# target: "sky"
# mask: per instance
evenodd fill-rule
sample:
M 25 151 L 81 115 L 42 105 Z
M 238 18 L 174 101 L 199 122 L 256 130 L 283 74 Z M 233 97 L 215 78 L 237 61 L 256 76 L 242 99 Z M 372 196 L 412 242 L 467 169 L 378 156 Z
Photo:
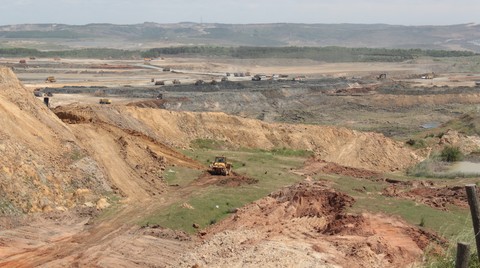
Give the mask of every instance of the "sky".
M 359 23 L 366 24 L 381 23 L 399 25 L 445 25 L 471 23 L 480 23 L 480 0 L 474 0 L 363 0 L 209 0 L 50 0 L 0 0 L 0 25 L 35 23 L 55 23 L 81 25 L 93 23 L 133 24 L 147 22 L 168 23 L 187 22 L 210 23 L 245 24 L 256 23 Z

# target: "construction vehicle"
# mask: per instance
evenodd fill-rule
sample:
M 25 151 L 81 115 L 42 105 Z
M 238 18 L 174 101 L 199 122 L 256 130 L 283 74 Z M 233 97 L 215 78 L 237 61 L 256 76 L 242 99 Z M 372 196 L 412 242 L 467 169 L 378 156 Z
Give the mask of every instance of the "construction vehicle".
M 377 80 L 387 79 L 385 78 L 387 78 L 387 74 L 386 73 L 382 73 L 377 76 Z
M 43 92 L 39 90 L 35 90 L 34 92 L 34 96 L 39 97 L 43 97 L 44 95 L 44 93 Z
M 232 164 L 228 162 L 227 163 L 227 158 L 224 156 L 217 156 L 214 161 L 209 167 L 209 173 L 213 175 L 221 175 L 226 176 L 230 174 L 232 169 Z
M 426 73 L 421 75 L 421 79 L 431 79 L 435 78 L 435 73 L 433 72 L 431 73 Z
M 111 100 L 106 98 L 101 98 L 99 101 L 100 104 L 111 104 Z
M 45 82 L 49 82 L 52 83 L 56 82 L 56 80 L 54 76 L 50 76 L 46 78 Z

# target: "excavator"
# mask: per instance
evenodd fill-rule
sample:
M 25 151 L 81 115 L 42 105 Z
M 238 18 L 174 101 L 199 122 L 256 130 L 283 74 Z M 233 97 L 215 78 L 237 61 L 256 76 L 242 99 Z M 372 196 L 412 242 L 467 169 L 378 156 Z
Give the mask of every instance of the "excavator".
M 232 169 L 232 164 L 228 162 L 227 163 L 227 158 L 224 156 L 217 156 L 214 161 L 209 167 L 209 173 L 213 175 L 221 175 L 226 176 L 230 174 Z

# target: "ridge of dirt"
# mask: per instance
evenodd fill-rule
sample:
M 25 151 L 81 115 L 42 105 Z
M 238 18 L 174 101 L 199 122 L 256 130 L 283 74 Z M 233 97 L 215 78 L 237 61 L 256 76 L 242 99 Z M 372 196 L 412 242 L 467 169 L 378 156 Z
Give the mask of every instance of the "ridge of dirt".
M 337 163 L 346 166 L 384 172 L 389 171 L 403 170 L 423 159 L 402 143 L 394 141 L 378 133 L 361 132 L 338 127 L 311 125 L 272 123 L 268 123 L 258 120 L 238 117 L 216 112 L 201 113 L 185 112 L 176 112 L 157 109 L 130 107 L 122 107 L 122 113 L 129 114 L 169 141 L 177 147 L 189 147 L 191 142 L 196 139 L 210 139 L 223 141 L 234 146 L 241 147 L 265 149 L 281 148 L 285 147 L 289 148 L 313 151 L 318 157 L 326 161 Z
M 163 175 L 166 165 L 178 165 L 200 169 L 204 167 L 161 142 L 158 136 L 133 118 L 120 115 L 118 110 L 108 107 L 89 107 L 72 105 L 65 107 L 56 107 L 54 111 L 74 132 L 76 137 L 92 157 L 102 164 L 103 169 L 120 193 L 132 200 L 144 201 L 153 196 L 161 194 L 165 191 L 166 187 Z
M 111 190 L 97 162 L 88 156 L 78 144 L 74 135 L 43 103 L 35 98 L 32 92 L 25 89 L 10 69 L 0 67 L 0 160 L 2 164 L 0 168 L 0 215 L 6 215 L 31 212 L 46 212 L 54 210 L 65 210 L 89 201 L 94 203 Z
M 220 175 L 213 175 L 208 172 L 204 172 L 196 179 L 192 183 L 192 185 L 200 186 L 213 185 L 231 187 L 237 187 L 241 185 L 248 184 L 253 184 L 258 183 L 258 179 L 251 178 L 244 175 L 239 174 L 235 172 L 231 172 L 231 174 L 226 176 Z
M 377 172 L 360 168 L 348 167 L 340 165 L 336 163 L 330 162 L 325 161 L 316 157 L 312 157 L 305 161 L 304 166 L 299 169 L 293 170 L 293 172 L 303 176 L 311 176 L 316 175 L 319 173 L 333 174 L 345 176 L 362 179 L 376 180 L 381 178 L 382 173 Z
M 464 187 L 460 186 L 440 186 L 430 181 L 419 183 L 413 183 L 391 184 L 383 190 L 382 194 L 389 197 L 403 198 L 427 205 L 434 208 L 445 211 L 449 210 L 448 206 L 453 205 L 464 208 L 468 208 L 468 201 Z M 480 194 L 480 190 L 477 189 L 478 194 Z
M 136 140 L 135 143 L 139 145 L 143 143 L 148 145 L 147 151 L 158 157 L 164 157 L 169 164 L 175 164 L 198 169 L 206 168 L 204 166 L 191 159 L 171 148 L 171 145 L 168 139 L 159 135 L 147 125 L 140 121 L 123 113 L 121 107 L 84 106 L 78 105 L 70 105 L 68 106 L 59 106 L 54 109 L 55 114 L 72 128 L 78 128 L 80 131 L 82 127 L 89 125 L 99 129 L 104 129 L 108 131 L 117 133 L 117 139 L 121 137 L 129 137 Z
M 239 266 L 246 265 L 266 267 L 313 266 L 320 264 L 327 267 L 408 267 L 421 259 L 423 252 L 431 242 L 442 244 L 443 240 L 435 235 L 408 224 L 401 220 L 384 215 L 374 215 L 366 213 L 358 215 L 349 214 L 344 211 L 354 203 L 354 199 L 347 195 L 336 192 L 320 182 L 310 182 L 306 181 L 283 189 L 238 210 L 236 214 L 206 230 L 203 243 L 194 250 L 184 255 L 178 263 L 183 266 L 192 265 L 207 265 L 211 267 Z

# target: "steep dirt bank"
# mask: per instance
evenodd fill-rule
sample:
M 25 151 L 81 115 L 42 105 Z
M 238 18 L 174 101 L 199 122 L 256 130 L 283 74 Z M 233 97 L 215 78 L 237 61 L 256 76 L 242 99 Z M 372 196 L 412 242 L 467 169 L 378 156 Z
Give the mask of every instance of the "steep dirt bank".
M 262 121 L 227 115 L 223 113 L 205 113 L 175 112 L 157 109 L 128 107 L 122 107 L 123 113 L 128 114 L 140 121 L 151 129 L 159 136 L 179 147 L 188 147 L 191 141 L 197 139 L 210 139 L 223 141 L 234 146 L 241 147 L 268 149 L 285 147 L 289 148 L 309 150 L 314 151 L 321 159 L 347 166 L 380 171 L 387 171 L 402 170 L 415 163 L 421 159 L 412 151 L 401 143 L 389 139 L 378 133 L 365 133 L 337 127 L 294 124 L 266 123 Z
M 57 107 L 54 111 L 64 122 L 68 123 L 79 142 L 94 159 L 101 163 L 105 173 L 119 192 L 133 200 L 146 201 L 149 197 L 163 193 L 166 185 L 162 176 L 166 165 L 179 165 L 202 170 L 203 166 L 164 144 L 165 139 L 161 139 L 141 123 L 127 115 L 123 116 L 120 110 L 109 107 L 95 106 L 89 107 L 72 105 L 67 107 Z
M 22 212 L 35 212 L 57 210 L 63 210 L 85 202 L 96 202 L 101 196 L 111 190 L 103 175 L 97 162 L 88 156 L 78 145 L 74 135 L 46 106 L 23 87 L 10 69 L 0 68 L 0 179 L 0 214 L 12 214 Z

